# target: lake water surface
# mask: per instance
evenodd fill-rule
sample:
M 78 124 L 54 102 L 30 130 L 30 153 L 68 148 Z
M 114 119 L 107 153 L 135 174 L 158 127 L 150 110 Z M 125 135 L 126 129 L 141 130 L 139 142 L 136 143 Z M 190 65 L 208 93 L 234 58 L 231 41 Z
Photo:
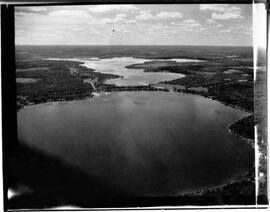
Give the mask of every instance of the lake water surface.
M 200 96 L 169 92 L 118 92 L 83 100 L 47 103 L 29 106 L 18 112 L 18 134 L 20 142 L 58 158 L 65 162 L 98 179 L 131 194 L 156 196 L 165 195 L 175 195 L 187 191 L 195 191 L 199 189 L 215 186 L 225 183 L 249 170 L 254 164 L 254 151 L 249 145 L 230 134 L 227 127 L 231 123 L 247 115 L 245 112 L 225 106 L 220 103 Z
M 131 86 L 146 85 L 162 81 L 168 81 L 180 78 L 184 76 L 183 74 L 171 73 L 160 72 L 156 73 L 150 72 L 144 72 L 144 69 L 137 69 L 131 68 L 127 69 L 125 67 L 130 65 L 147 62 L 155 60 L 137 58 L 131 57 L 116 57 L 112 58 L 107 58 L 103 59 L 97 58 L 80 58 L 70 59 L 48 58 L 54 60 L 64 60 L 84 62 L 83 66 L 93 69 L 97 72 L 108 74 L 112 74 L 117 75 L 122 77 L 119 79 L 110 79 L 105 82 L 105 84 L 113 84 L 119 86 Z M 158 61 L 174 61 L 179 63 L 190 62 L 201 62 L 200 60 L 192 59 L 170 59 L 164 60 L 166 59 L 155 59 Z

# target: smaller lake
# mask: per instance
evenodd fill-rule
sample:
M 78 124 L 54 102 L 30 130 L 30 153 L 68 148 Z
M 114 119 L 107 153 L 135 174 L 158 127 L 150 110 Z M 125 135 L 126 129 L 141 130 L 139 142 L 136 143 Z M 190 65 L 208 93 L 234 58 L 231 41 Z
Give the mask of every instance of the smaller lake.
M 174 61 L 178 63 L 193 62 L 203 62 L 195 59 L 164 59 L 157 59 L 153 60 L 137 58 L 129 57 L 116 57 L 112 58 L 107 58 L 103 59 L 95 58 L 77 58 L 71 59 L 47 58 L 53 60 L 66 60 L 73 61 L 84 62 L 83 66 L 93 69 L 97 72 L 108 74 L 112 74 L 116 75 L 121 76 L 121 78 L 115 79 L 110 79 L 105 82 L 105 84 L 113 84 L 119 86 L 131 86 L 146 85 L 150 84 L 164 81 L 168 81 L 184 77 L 184 75 L 182 74 L 163 72 L 155 72 L 157 73 L 149 72 L 144 72 L 144 69 L 124 68 L 127 66 L 135 64 L 138 64 L 151 61 Z

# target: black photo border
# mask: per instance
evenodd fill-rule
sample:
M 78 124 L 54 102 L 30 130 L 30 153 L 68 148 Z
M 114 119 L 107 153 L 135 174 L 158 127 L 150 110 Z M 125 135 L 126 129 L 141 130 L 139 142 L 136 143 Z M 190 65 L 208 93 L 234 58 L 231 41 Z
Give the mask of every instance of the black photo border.
M 2 105 L 2 167 L 3 187 L 4 209 L 6 211 L 19 211 L 17 210 L 9 210 L 7 195 L 9 181 L 9 166 L 11 161 L 9 161 L 9 155 L 16 153 L 18 144 L 17 137 L 17 129 L 16 86 L 15 49 L 15 16 L 14 7 L 32 6 L 53 6 L 76 5 L 87 5 L 110 4 L 252 4 L 253 0 L 154 0 L 85 0 L 48 0 L 45 2 L 41 0 L 27 0 L 29 1 L 17 0 L 16 2 L 3 0 L 1 3 L 1 57 Z M 187 208 L 182 206 L 169 208 L 167 207 L 161 208 L 168 210 L 185 209 L 183 210 L 200 209 L 254 209 L 259 207 L 255 205 L 250 207 L 225 207 L 191 207 Z M 113 208 L 109 209 L 103 208 L 100 209 L 96 208 L 91 209 L 67 209 L 70 211 L 109 210 L 138 210 L 138 208 Z M 62 209 L 54 209 L 50 210 L 46 209 L 42 209 L 42 211 L 62 211 Z M 267 0 L 255 0 L 255 3 L 266 3 Z M 147 210 L 156 210 L 160 208 L 144 208 Z M 29 211 L 40 211 L 40 209 L 32 209 Z M 258 208 L 268 208 L 264 206 Z

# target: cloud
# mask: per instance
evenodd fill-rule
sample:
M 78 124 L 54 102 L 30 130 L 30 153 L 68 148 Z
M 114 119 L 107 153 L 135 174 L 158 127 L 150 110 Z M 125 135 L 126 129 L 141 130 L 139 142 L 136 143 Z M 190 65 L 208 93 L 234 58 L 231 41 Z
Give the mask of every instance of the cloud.
M 154 20 L 155 18 L 155 16 L 151 14 L 150 10 L 146 10 L 148 11 L 140 11 L 139 15 L 136 16 L 135 19 L 143 21 L 146 20 Z
M 196 32 L 200 32 L 206 29 L 196 20 L 192 19 L 187 19 L 177 23 L 173 22 L 171 24 L 177 28 L 174 29 L 179 30 L 182 32 L 191 32 L 189 31 Z
M 55 10 L 57 11 L 52 11 L 47 14 L 51 17 L 62 17 L 67 18 L 65 17 L 78 18 L 85 18 L 92 17 L 84 11 L 82 10 Z
M 217 20 L 212 19 L 206 19 L 206 23 L 209 25 L 216 27 L 221 27 L 224 26 L 216 21 Z
M 207 10 L 220 12 L 224 12 L 228 6 L 229 5 L 216 5 L 212 4 L 214 5 L 201 4 L 200 6 L 200 10 Z
M 43 12 L 47 11 L 47 8 L 43 7 L 29 7 L 28 10 L 34 12 Z
M 115 18 L 115 20 L 126 20 L 124 19 L 128 16 L 125 14 L 117 14 Z
M 121 13 L 120 13 L 113 17 L 109 18 L 102 17 L 98 17 L 98 18 L 91 15 L 86 11 L 82 10 L 55 10 L 57 11 L 53 11 L 49 12 L 48 17 L 48 21 L 51 20 L 53 24 L 57 24 L 55 23 L 67 25 L 74 24 L 79 26 L 80 25 L 90 26 L 97 25 L 102 26 L 100 25 L 109 24 L 121 24 L 130 23 L 134 23 L 136 22 L 131 20 L 127 19 L 127 14 Z
M 226 5 L 228 4 L 225 4 L 221 5 L 200 5 L 200 10 L 204 11 L 208 11 L 206 10 L 213 12 L 211 15 L 212 19 L 221 20 L 238 19 L 243 19 L 241 8 L 234 6 Z
M 182 22 L 184 25 L 185 25 L 193 27 L 200 26 L 202 25 L 197 21 L 193 19 L 187 19 Z
M 47 12 L 47 8 L 45 7 L 18 7 L 16 8 L 15 9 L 15 15 L 20 15 L 35 14 L 45 14 Z
M 193 19 L 186 19 L 180 22 L 172 22 L 172 25 L 178 26 L 189 27 L 198 27 L 202 25 L 197 21 Z
M 218 20 L 222 20 L 237 19 L 241 19 L 245 18 L 239 13 L 231 12 L 227 12 L 225 13 L 213 13 L 211 17 L 214 19 Z
M 210 24 L 213 25 L 211 24 L 216 24 L 217 22 L 215 20 L 211 19 L 206 19 L 206 23 Z
M 169 12 L 163 11 L 155 15 L 154 15 L 149 11 L 151 10 L 148 10 L 144 11 L 140 11 L 139 15 L 136 16 L 135 19 L 143 21 L 148 20 L 164 20 L 169 19 L 182 18 L 183 15 L 179 12 Z
M 228 27 L 230 28 L 220 30 L 219 32 L 226 33 L 231 33 L 234 28 L 232 27 Z
M 127 15 L 122 13 L 119 13 L 121 14 L 117 14 L 114 18 L 102 18 L 96 19 L 96 23 L 111 24 L 119 24 L 123 23 L 121 24 L 132 23 L 137 23 L 133 20 L 131 20 L 127 19 Z
M 138 10 L 138 8 L 136 6 L 132 5 L 99 5 L 97 6 L 96 6 L 88 8 L 89 13 L 90 12 L 97 13 L 102 13 L 116 10 L 117 11 L 126 12 L 124 11 Z
M 48 21 L 52 22 L 52 24 L 77 24 L 88 23 L 92 21 L 92 16 L 90 15 L 86 12 L 82 10 L 56 10 L 48 13 Z
M 167 12 L 163 11 L 156 15 L 157 18 L 162 19 L 179 18 L 182 18 L 183 15 L 179 12 Z
M 252 27 L 245 26 L 239 25 L 233 25 L 235 26 L 231 26 L 225 29 L 224 29 L 219 30 L 219 32 L 226 33 L 234 33 L 240 35 L 240 34 L 247 35 L 251 35 L 252 33 Z
M 15 11 L 15 16 L 24 16 L 28 14 L 24 12 L 19 11 L 21 12 L 19 12 Z
M 86 6 L 46 7 L 46 11 L 40 7 L 19 7 L 15 8 L 16 39 L 16 44 L 111 44 L 113 39 L 115 43 L 132 44 L 193 44 L 197 42 L 201 44 L 208 43 L 222 42 L 223 36 L 223 32 L 228 38 L 230 30 L 234 37 L 243 37 L 243 42 L 250 38 L 252 31 L 250 20 L 236 19 L 237 15 L 228 15 L 228 13 L 238 14 L 242 16 L 246 17 L 246 10 L 242 10 L 237 7 L 246 8 L 239 5 L 211 5 L 201 7 L 199 11 L 197 5 L 189 9 L 177 11 L 175 6 L 165 7 L 153 5 L 88 5 Z M 234 22 L 239 21 L 247 28 L 229 29 L 230 26 L 241 26 Z M 224 20 L 231 19 L 232 21 L 228 25 Z M 189 12 L 195 10 L 198 14 L 194 15 Z M 188 18 L 185 17 L 186 13 Z

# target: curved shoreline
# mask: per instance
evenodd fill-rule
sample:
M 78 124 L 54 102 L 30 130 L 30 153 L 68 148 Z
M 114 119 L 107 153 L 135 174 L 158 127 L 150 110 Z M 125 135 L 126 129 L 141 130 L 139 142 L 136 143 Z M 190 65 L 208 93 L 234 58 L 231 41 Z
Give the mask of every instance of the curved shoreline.
M 169 198 L 178 197 L 192 197 L 208 195 L 210 193 L 218 193 L 218 194 L 222 193 L 229 187 L 237 184 L 240 185 L 244 182 L 250 182 L 252 185 L 252 177 L 250 176 L 250 172 L 254 171 L 254 167 L 249 170 L 246 171 L 246 173 L 235 177 L 227 182 L 220 185 L 215 186 L 203 189 L 199 189 L 195 191 L 187 192 L 180 193 L 175 195 L 167 196 L 165 196 Z M 138 86 L 132 87 L 123 87 L 113 86 L 114 90 L 108 90 L 104 91 L 107 92 L 136 91 L 158 91 L 169 92 L 169 90 L 167 89 L 156 89 L 158 88 L 153 89 L 153 87 L 149 86 L 141 86 L 140 89 L 142 90 L 138 90 Z M 239 140 L 243 141 L 251 145 L 251 146 L 254 150 L 254 140 L 252 144 L 249 140 L 234 132 L 231 132 L 229 128 L 228 129 L 229 133 L 230 133 L 239 138 Z M 86 96 L 82 98 L 76 98 L 71 100 L 67 100 L 63 99 L 55 101 L 48 101 L 46 102 L 50 102 L 69 101 L 86 99 L 94 97 L 94 96 L 91 92 L 91 96 Z M 147 198 L 151 198 L 155 199 L 160 197 L 150 196 L 144 196 Z M 228 125 L 230 126 L 240 120 L 238 120 Z M 41 102 L 39 103 L 35 103 L 33 104 L 47 103 L 45 102 Z M 103 92 L 99 94 L 103 95 Z M 206 98 L 208 97 L 204 96 L 202 96 Z M 132 89 L 136 89 L 137 90 L 132 90 Z M 217 101 L 219 100 L 214 100 Z
M 235 121 L 228 125 L 228 130 L 230 134 L 233 134 L 237 136 L 248 143 L 252 145 L 253 149 L 255 145 L 251 143 L 252 139 L 250 139 L 246 138 L 235 131 L 234 131 L 230 128 L 236 123 L 252 115 L 252 113 L 246 109 L 236 106 L 232 104 L 228 104 L 224 102 L 209 96 L 204 92 L 188 92 L 190 91 L 180 89 L 176 90 L 170 90 L 167 88 L 157 88 L 149 84 L 148 86 L 117 86 L 113 85 L 103 84 L 97 88 L 97 92 L 96 93 L 108 92 L 112 92 L 133 91 L 159 91 L 168 92 L 172 91 L 174 92 L 185 93 L 193 95 L 199 95 L 206 98 L 219 102 L 224 105 L 250 113 L 250 114 L 240 119 Z M 26 105 L 22 105 L 22 107 L 18 108 L 17 112 L 22 108 L 26 106 L 50 102 L 69 101 L 77 100 L 81 100 L 94 97 L 94 96 L 91 91 L 90 95 L 87 93 L 81 97 L 69 97 L 63 98 L 49 99 L 45 101 L 30 102 L 25 104 Z M 254 139 L 253 142 L 254 144 Z

